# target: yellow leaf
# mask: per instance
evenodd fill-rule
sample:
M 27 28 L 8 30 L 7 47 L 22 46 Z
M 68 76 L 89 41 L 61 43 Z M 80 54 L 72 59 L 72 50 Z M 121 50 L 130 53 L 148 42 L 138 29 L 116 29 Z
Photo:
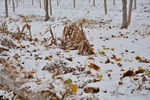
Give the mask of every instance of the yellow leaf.
M 97 77 L 101 80 L 103 77 L 103 75 L 98 75 L 100 74 L 96 73 Z
M 114 51 L 114 48 L 110 49 L 113 51 Z
M 13 60 L 10 60 L 9 63 L 12 64 L 13 64 Z
M 25 100 L 20 97 L 16 97 L 15 100 Z
M 77 84 L 70 84 L 70 89 L 71 87 L 72 92 L 76 94 L 77 90 Z
M 121 58 L 117 58 L 116 61 L 121 61 Z
M 72 57 L 70 57 L 65 59 L 68 59 L 66 60 L 73 61 Z
M 66 80 L 65 79 L 64 84 L 71 84 L 72 82 L 72 80 L 70 78 Z
M 141 67 L 141 66 L 139 66 L 138 68 L 140 71 Z
M 48 65 L 48 62 L 45 64 Z
M 19 44 L 22 42 L 19 40 L 16 42 Z
M 20 66 L 20 71 L 21 71 L 25 68 L 23 66 Z
M 99 51 L 98 49 L 99 54 L 101 55 L 105 55 L 105 52 L 103 51 Z

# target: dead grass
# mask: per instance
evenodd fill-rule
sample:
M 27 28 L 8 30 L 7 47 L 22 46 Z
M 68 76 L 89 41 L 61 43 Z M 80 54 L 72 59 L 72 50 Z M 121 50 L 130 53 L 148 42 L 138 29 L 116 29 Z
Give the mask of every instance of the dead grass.
M 2 22 L 0 25 L 0 33 L 7 33 L 7 34 L 11 32 L 8 31 L 8 27 L 6 22 Z
M 25 39 L 33 40 L 31 39 L 32 37 L 31 31 L 31 27 L 27 22 L 22 28 L 21 30 L 18 26 L 17 28 L 17 32 L 13 33 L 12 37 L 15 39 L 19 40 L 22 39 L 27 40 Z M 23 31 L 25 31 L 26 28 L 29 32 L 29 35 L 27 35 L 27 33 Z

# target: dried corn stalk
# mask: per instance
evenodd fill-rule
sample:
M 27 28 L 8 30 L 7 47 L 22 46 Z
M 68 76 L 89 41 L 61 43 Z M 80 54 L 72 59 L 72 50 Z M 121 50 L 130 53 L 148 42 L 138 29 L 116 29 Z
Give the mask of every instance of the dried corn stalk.
M 94 54 L 94 53 L 89 42 L 88 41 L 83 31 L 82 27 L 80 28 L 75 24 L 71 24 L 73 25 L 70 25 L 64 28 L 62 40 L 61 38 L 61 46 L 63 49 L 78 50 L 80 51 L 77 53 L 82 54 L 88 53 L 89 55 Z
M 2 22 L 0 26 L 0 33 L 11 33 L 8 31 L 8 27 L 6 23 L 7 22 Z
M 17 32 L 12 35 L 12 37 L 18 40 L 23 39 L 31 39 L 32 37 L 31 31 L 31 27 L 27 22 L 22 28 L 22 29 L 21 31 L 19 27 L 17 27 Z M 26 27 L 29 32 L 30 37 L 26 35 L 26 33 L 24 31 Z

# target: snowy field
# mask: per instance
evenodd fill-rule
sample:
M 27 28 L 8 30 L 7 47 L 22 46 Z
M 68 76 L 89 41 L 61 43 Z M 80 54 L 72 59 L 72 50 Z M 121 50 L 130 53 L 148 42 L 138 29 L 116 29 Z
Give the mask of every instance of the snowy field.
M 122 21 L 122 0 L 116 0 L 116 5 L 113 5 L 113 0 L 107 0 L 108 14 L 104 14 L 103 0 L 95 0 L 96 4 L 94 8 L 92 2 L 89 5 L 89 0 L 76 0 L 76 8 L 73 8 L 73 0 L 60 0 L 60 3 L 57 7 L 56 0 L 52 0 L 53 12 L 53 16 L 50 16 L 50 20 L 45 22 L 45 13 L 42 0 L 42 8 L 39 7 L 39 3 L 35 0 L 34 4 L 33 6 L 31 0 L 24 0 L 24 3 L 19 2 L 15 14 L 12 9 L 12 5 L 8 3 L 9 9 L 9 17 L 5 19 L 5 13 L 4 0 L 0 0 L 0 27 L 2 27 L 2 23 L 4 23 L 8 32 L 0 32 L 0 48 L 5 48 L 6 50 L 0 50 L 0 70 L 6 71 L 10 78 L 16 81 L 25 82 L 15 91 L 20 91 L 25 89 L 34 95 L 48 93 L 51 99 L 56 97 L 58 98 L 53 100 L 63 99 L 66 100 L 150 100 L 150 0 L 137 0 L 137 9 L 133 9 L 131 23 L 128 27 L 128 29 L 121 29 Z M 84 20 L 83 27 L 84 32 L 89 42 L 93 47 L 94 55 L 79 55 L 77 50 L 64 50 L 59 46 L 60 42 L 58 38 L 62 38 L 64 27 L 69 25 L 72 23 L 79 23 Z M 19 27 L 20 31 L 27 22 L 31 27 L 31 34 L 26 28 L 24 31 L 27 36 L 32 35 L 33 40 L 23 39 L 18 40 L 14 38 L 13 33 L 17 32 Z M 0 87 L 0 100 L 3 98 L 8 98 L 11 100 L 15 97 L 16 98 L 15 94 L 6 86 L 4 87 Z M 51 27 L 58 45 L 50 45 L 51 41 L 50 42 L 51 33 L 46 31 Z

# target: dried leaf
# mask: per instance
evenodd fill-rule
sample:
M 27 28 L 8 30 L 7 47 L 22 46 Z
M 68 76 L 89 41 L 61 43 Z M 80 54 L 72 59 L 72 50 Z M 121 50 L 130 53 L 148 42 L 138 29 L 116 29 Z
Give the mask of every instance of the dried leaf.
M 123 82 L 120 82 L 117 84 L 122 85 L 123 85 Z
M 46 50 L 48 50 L 48 46 L 46 46 Z
M 20 71 L 21 71 L 25 68 L 23 66 L 20 66 Z
M 19 44 L 22 42 L 19 40 L 16 42 Z
M 126 71 L 123 69 L 119 70 L 122 71 Z
M 94 60 L 94 58 L 92 57 L 90 57 L 87 59 Z
M 121 58 L 117 58 L 116 55 L 113 55 L 112 59 L 116 60 L 117 61 L 121 61 Z
M 105 56 L 106 55 L 104 51 L 99 51 L 98 49 L 98 51 L 100 55 L 104 55 Z
M 35 72 L 34 71 L 30 71 L 29 74 L 34 74 Z
M 84 92 L 87 93 L 98 93 L 99 92 L 99 88 L 89 87 L 85 88 L 84 87 Z
M 72 82 L 72 80 L 70 78 L 66 80 L 65 79 L 64 84 L 71 84 Z
M 20 97 L 17 97 L 13 100 L 25 100 Z
M 141 57 L 137 56 L 136 57 L 135 59 L 137 60 L 141 60 Z
M 121 58 L 117 58 L 116 61 L 121 61 Z
M 123 74 L 123 78 L 129 76 L 134 76 L 136 74 L 132 71 L 134 70 L 129 70 Z
M 88 53 L 85 53 L 84 56 L 89 56 Z
M 96 73 L 97 76 L 101 81 L 103 77 L 103 75 L 98 75 L 100 74 Z
M 22 46 L 22 48 L 26 48 L 26 46 Z
M 105 64 L 110 63 L 110 59 L 108 57 L 107 60 L 105 63 Z
M 52 100 L 60 100 L 57 96 L 55 98 L 54 96 Z
M 95 64 L 91 63 L 89 63 L 91 64 L 87 66 L 90 68 L 92 68 L 98 71 L 100 71 L 100 67 Z
M 145 69 L 140 69 L 136 71 L 135 70 L 135 74 L 144 73 L 145 71 Z
M 66 60 L 73 61 L 72 57 L 70 57 L 65 59 L 68 59 Z
M 76 94 L 77 90 L 77 84 L 70 84 L 70 89 L 71 87 L 72 92 Z
M 34 38 L 34 42 L 38 42 L 38 38 Z
M 114 51 L 114 48 L 110 49 L 113 51 Z
M 9 63 L 12 64 L 13 64 L 13 60 L 10 60 Z

